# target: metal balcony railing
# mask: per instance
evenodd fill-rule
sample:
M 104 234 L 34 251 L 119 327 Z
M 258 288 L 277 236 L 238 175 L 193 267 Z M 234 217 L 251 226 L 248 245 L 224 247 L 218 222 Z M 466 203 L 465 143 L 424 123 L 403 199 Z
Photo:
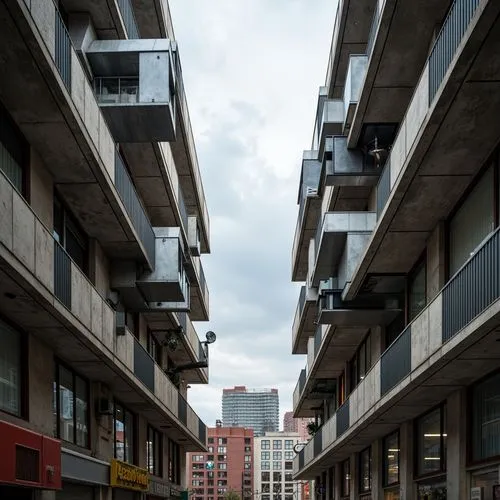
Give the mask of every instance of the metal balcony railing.
M 71 42 L 70 37 L 60 13 L 56 7 L 55 14 L 55 64 L 68 91 L 71 91 Z
M 431 103 L 437 92 L 452 61 L 458 47 L 474 15 L 479 4 L 479 0 L 455 0 L 451 8 L 440 32 L 436 40 L 429 58 L 429 103 Z
M 390 180 L 390 156 L 389 156 L 384 167 L 382 174 L 377 185 L 377 219 L 379 219 L 384 209 L 390 194 L 391 189 Z
M 69 309 L 71 309 L 71 302 L 72 298 L 71 289 L 71 259 L 62 246 L 54 239 L 54 294 L 61 302 L 64 305 Z
M 122 159 L 118 151 L 115 151 L 115 182 L 116 188 L 141 242 L 144 248 L 152 267 L 155 263 L 155 235 L 148 217 L 144 208 L 140 200 Z
M 348 398 L 338 409 L 336 413 L 337 419 L 337 436 L 336 434 L 337 439 L 347 431 L 349 427 L 350 423 L 350 402 Z
M 500 229 L 497 229 L 453 277 L 443 289 L 443 305 L 442 309 L 443 321 L 442 339 L 444 343 L 453 336 L 500 297 Z
M 134 338 L 134 374 L 153 394 L 155 391 L 155 378 L 154 371 L 155 361 L 147 351 L 140 343 L 137 339 Z
M 399 336 L 386 350 L 382 355 L 380 368 L 381 372 L 381 396 L 385 395 L 411 372 L 411 325 L 408 325 L 404 331 Z
M 140 37 L 138 28 L 133 9 L 131 2 L 131 0 L 117 0 L 118 5 L 127 33 L 127 37 L 130 39 L 139 39 Z

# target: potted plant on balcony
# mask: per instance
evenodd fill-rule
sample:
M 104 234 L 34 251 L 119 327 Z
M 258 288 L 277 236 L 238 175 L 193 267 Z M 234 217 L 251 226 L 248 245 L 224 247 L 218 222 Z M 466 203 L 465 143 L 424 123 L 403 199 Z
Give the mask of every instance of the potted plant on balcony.
M 307 425 L 307 430 L 310 436 L 312 437 L 315 435 L 319 428 L 318 424 L 314 422 L 309 422 Z

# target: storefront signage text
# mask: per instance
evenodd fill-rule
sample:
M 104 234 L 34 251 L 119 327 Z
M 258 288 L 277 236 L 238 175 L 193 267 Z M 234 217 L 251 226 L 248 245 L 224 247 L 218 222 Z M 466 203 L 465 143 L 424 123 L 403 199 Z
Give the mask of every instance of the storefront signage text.
M 111 461 L 110 474 L 110 486 L 115 487 L 140 491 L 146 491 L 149 487 L 149 476 L 147 470 L 116 460 Z

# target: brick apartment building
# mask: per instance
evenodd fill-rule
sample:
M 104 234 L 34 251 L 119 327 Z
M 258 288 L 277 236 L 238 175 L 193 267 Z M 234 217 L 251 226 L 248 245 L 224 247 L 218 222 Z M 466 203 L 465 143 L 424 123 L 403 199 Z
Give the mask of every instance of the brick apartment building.
M 309 441 L 310 437 L 307 427 L 309 422 L 314 420 L 310 418 L 293 418 L 293 411 L 288 411 L 290 412 L 285 412 L 283 419 L 283 431 L 286 432 L 299 433 L 299 440 L 302 442 Z
M 253 460 L 254 430 L 240 427 L 218 427 L 208 429 L 207 453 L 187 453 L 187 469 L 186 474 L 188 491 L 192 500 L 222 500 L 227 492 L 233 491 L 243 498 L 251 498 L 254 475 Z

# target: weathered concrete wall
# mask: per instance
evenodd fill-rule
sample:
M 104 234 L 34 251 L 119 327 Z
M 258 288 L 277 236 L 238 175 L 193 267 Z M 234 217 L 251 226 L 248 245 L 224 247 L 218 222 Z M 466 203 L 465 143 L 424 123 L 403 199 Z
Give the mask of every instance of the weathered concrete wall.
M 44 165 L 42 160 L 34 148 L 31 148 L 30 155 L 30 203 L 31 207 L 35 213 L 40 219 L 43 224 L 49 228 L 53 228 L 53 213 L 54 197 L 53 180 L 51 175 Z

